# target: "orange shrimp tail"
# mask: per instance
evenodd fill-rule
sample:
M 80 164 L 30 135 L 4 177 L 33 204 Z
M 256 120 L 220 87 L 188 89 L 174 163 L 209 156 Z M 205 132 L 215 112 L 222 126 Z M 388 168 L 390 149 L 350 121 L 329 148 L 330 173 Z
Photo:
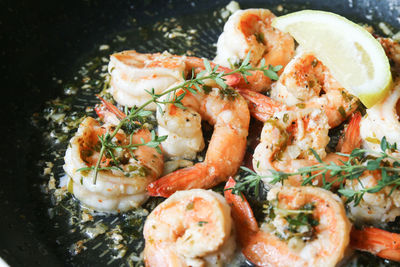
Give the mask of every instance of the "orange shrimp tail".
M 213 175 L 208 171 L 213 168 L 203 163 L 198 163 L 191 167 L 178 170 L 167 175 L 155 181 L 148 185 L 147 189 L 150 196 L 155 196 L 168 197 L 177 191 L 198 188 L 208 189 L 216 185 L 220 182 L 215 175 Z
M 232 209 L 232 214 L 238 234 L 240 244 L 243 248 L 242 252 L 248 260 L 258 266 L 279 266 L 280 263 L 285 262 L 299 262 L 299 258 L 290 253 L 289 247 L 282 246 L 282 241 L 275 238 L 271 238 L 270 234 L 260 231 L 252 210 L 249 204 L 243 194 L 238 195 L 232 194 L 232 188 L 235 186 L 236 182 L 230 177 L 225 186 L 224 192 L 225 198 Z M 276 257 L 276 255 L 280 255 L 280 257 Z
M 360 134 L 360 124 L 362 116 L 359 112 L 355 112 L 357 113 L 354 113 L 350 121 L 343 139 L 338 145 L 338 150 L 343 153 L 350 153 L 356 148 L 360 147 L 362 140 Z
M 205 69 L 204 63 L 203 59 L 195 57 L 187 57 L 186 64 L 188 69 L 195 69 L 195 72 L 200 72 L 200 71 Z M 236 73 L 222 77 L 224 78 L 227 85 L 234 87 L 240 84 L 241 80 L 243 79 L 241 75 L 239 73 Z M 217 71 L 217 72 L 221 72 L 228 73 L 233 71 L 232 69 L 218 65 Z M 209 62 L 212 69 L 213 68 L 214 69 L 217 65 L 213 62 Z
M 272 116 L 276 111 L 280 110 L 280 104 L 267 96 L 264 95 L 251 90 L 245 89 L 236 89 L 246 100 L 249 104 L 249 109 L 252 116 L 258 120 L 265 122 L 272 117 Z
M 353 227 L 351 234 L 351 246 L 355 249 L 369 252 L 378 256 L 384 258 L 391 260 L 400 262 L 400 234 L 394 233 L 389 232 L 384 230 L 372 227 L 368 227 L 361 230 L 358 230 Z
M 227 85 L 234 87 L 238 85 L 242 79 L 241 75 L 237 73 L 229 75 L 225 76 L 224 77 L 225 81 Z M 232 71 L 231 69 L 225 67 L 219 66 L 217 70 L 220 72 L 228 73 Z
M 104 99 L 98 95 L 97 96 L 101 101 L 105 108 L 114 114 L 120 119 L 122 119 L 126 117 L 126 114 L 117 108 L 116 106 L 109 102 Z M 97 109 L 96 108 L 96 112 L 99 116 L 99 113 Z M 100 115 L 99 117 L 101 117 Z
M 248 71 L 252 74 L 248 76 L 247 77 L 247 82 L 242 78 L 239 83 L 234 87 L 239 88 L 244 88 L 249 89 L 256 92 L 264 92 L 268 91 L 271 87 L 272 81 L 269 77 L 265 76 L 263 72 L 259 71 L 255 70 L 257 71 Z
M 243 194 L 237 195 L 233 194 L 232 191 L 236 183 L 232 177 L 230 177 L 225 186 L 224 190 L 224 194 L 225 198 L 232 209 L 232 216 L 234 220 L 236 227 L 238 231 L 240 242 L 243 246 L 247 243 L 249 238 L 252 235 L 249 233 L 254 233 L 258 232 L 258 225 L 251 208 L 249 204 Z

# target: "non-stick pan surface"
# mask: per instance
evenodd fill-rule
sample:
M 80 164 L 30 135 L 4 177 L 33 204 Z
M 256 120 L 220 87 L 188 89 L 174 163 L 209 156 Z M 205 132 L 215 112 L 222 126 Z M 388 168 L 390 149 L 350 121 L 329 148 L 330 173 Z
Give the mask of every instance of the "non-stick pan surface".
M 213 57 L 215 49 L 212 45 L 222 30 L 223 23 L 204 19 L 214 11 L 226 5 L 229 1 L 110 1 L 4 1 L 0 3 L 0 41 L 2 48 L 0 52 L 1 86 L 1 126 L 2 138 L 0 142 L 1 181 L 0 190 L 0 256 L 12 266 L 25 266 L 106 265 L 95 251 L 86 257 L 71 258 L 69 253 L 58 237 L 67 235 L 65 229 L 55 228 L 54 223 L 48 214 L 49 200 L 44 197 L 39 186 L 43 181 L 40 177 L 43 170 L 38 164 L 39 159 L 45 157 L 46 143 L 41 130 L 31 124 L 32 114 L 39 112 L 44 108 L 45 102 L 62 94 L 63 86 L 57 84 L 53 77 L 63 80 L 71 79 L 84 59 L 93 54 L 101 44 L 110 42 L 119 32 L 131 32 L 141 26 L 145 27 L 173 16 L 184 21 L 190 26 L 203 32 L 201 40 L 195 43 L 195 52 L 197 56 Z M 256 7 L 274 8 L 280 3 L 290 11 L 308 8 L 331 11 L 345 16 L 358 22 L 364 22 L 375 25 L 381 20 L 400 30 L 400 0 L 363 0 L 325 1 L 318 0 L 304 1 L 297 0 L 287 1 L 262 1 L 239 1 L 241 8 Z M 168 43 L 162 41 L 152 42 L 148 37 L 140 47 L 120 47 L 124 49 L 135 48 L 142 52 L 156 52 L 168 48 Z M 140 35 L 131 34 L 132 42 L 125 44 L 140 44 Z

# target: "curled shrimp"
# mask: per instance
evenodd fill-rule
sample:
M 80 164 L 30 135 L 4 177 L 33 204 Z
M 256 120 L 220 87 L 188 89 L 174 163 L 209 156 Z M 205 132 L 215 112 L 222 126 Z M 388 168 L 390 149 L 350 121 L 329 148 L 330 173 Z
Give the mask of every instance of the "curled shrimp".
M 367 227 L 360 230 L 353 227 L 351 234 L 351 246 L 355 249 L 368 252 L 380 257 L 394 261 L 400 262 L 400 234 L 396 233 L 392 233 L 384 230 L 372 227 Z
M 261 101 L 257 100 L 257 105 L 250 104 L 250 111 L 265 120 L 265 123 L 261 133 L 260 142 L 255 149 L 253 157 L 253 166 L 255 171 L 262 175 L 270 175 L 270 169 L 280 171 L 291 172 L 295 172 L 302 167 L 314 165 L 318 163 L 314 155 L 310 150 L 311 148 L 324 162 L 334 162 L 340 165 L 347 157 L 334 153 L 326 154 L 325 149 L 329 141 L 328 131 L 330 127 L 325 113 L 319 109 L 313 108 L 305 108 L 280 106 L 274 101 L 267 97 L 263 96 Z M 343 153 L 350 153 L 355 148 L 359 147 L 361 142 L 359 131 L 360 131 L 359 125 L 361 118 L 360 113 L 355 113 L 350 122 L 343 139 L 338 146 L 338 150 Z M 293 176 L 288 179 L 288 183 L 294 185 L 298 185 L 302 182 L 300 176 Z M 260 95 L 254 92 L 250 92 L 250 96 Z M 246 99 L 250 99 L 246 94 L 247 90 L 244 95 Z M 317 178 L 314 182 L 318 183 L 320 182 Z M 270 183 L 266 179 L 265 183 Z
M 234 180 L 230 179 L 225 187 L 225 197 L 232 208 L 232 212 L 243 253 L 248 260 L 258 266 L 335 266 L 343 257 L 349 242 L 351 223 L 347 220 L 345 209 L 339 198 L 329 191 L 314 187 L 295 187 L 285 186 L 272 188 L 268 194 L 268 200 L 271 205 L 266 208 L 270 212 L 262 226 L 258 227 L 251 208 L 243 195 L 234 195 L 231 191 L 235 184 Z M 303 225 L 299 227 L 289 223 L 297 218 L 302 217 Z M 290 228 L 292 233 L 285 232 Z
M 106 107 L 96 109 L 97 113 L 103 118 L 104 124 L 100 124 L 95 118 L 88 117 L 81 123 L 75 136 L 70 140 L 70 144 L 66 152 L 64 170 L 71 179 L 68 186 L 69 191 L 85 205 L 96 210 L 108 212 L 118 212 L 125 211 L 140 206 L 148 197 L 146 190 L 146 186 L 160 176 L 163 170 L 163 156 L 153 148 L 146 146 L 140 146 L 133 150 L 122 149 L 114 151 L 114 160 L 105 154 L 100 161 L 100 167 L 104 169 L 98 170 L 96 184 L 92 179 L 95 174 L 95 170 L 89 168 L 96 166 L 100 155 L 100 144 L 99 137 L 108 132 L 112 132 L 115 127 L 125 115 L 125 114 L 109 103 L 104 102 L 111 110 Z M 144 128 L 140 128 L 133 133 L 129 134 L 120 129 L 114 138 L 114 141 L 122 146 L 133 144 L 138 144 L 151 141 L 151 134 L 149 130 Z M 117 160 L 120 164 L 117 166 L 113 165 Z
M 222 196 L 210 190 L 196 189 L 176 192 L 153 210 L 146 220 L 143 231 L 145 240 L 144 258 L 146 266 L 221 266 L 232 258 L 235 248 L 235 238 L 233 234 L 233 225 L 230 213 L 230 207 Z
M 267 66 L 270 64 L 274 66 L 278 65 L 285 66 L 293 56 L 294 52 L 294 40 L 289 34 L 285 34 L 271 26 L 272 20 L 276 17 L 273 13 L 267 9 L 248 9 L 246 10 L 239 10 L 230 16 L 224 27 L 224 31 L 218 39 L 217 48 L 217 55 L 214 61 L 219 64 L 226 67 L 233 67 L 233 65 L 239 65 L 246 57 L 249 52 L 251 53 L 250 63 L 254 66 L 259 66 L 263 58 Z M 259 71 L 253 71 L 251 76 L 247 76 L 248 84 L 243 80 L 236 86 L 251 89 L 257 91 L 264 91 L 270 88 L 272 80 Z
M 275 113 L 273 117 L 265 122 L 260 138 L 260 142 L 255 149 L 253 157 L 253 165 L 256 172 L 265 175 L 272 169 L 281 171 L 294 172 L 301 167 L 310 165 L 310 162 L 315 162 L 315 156 L 309 151 L 312 149 L 322 158 L 326 157 L 325 149 L 328 144 L 330 139 L 328 135 L 329 128 L 326 115 L 321 110 L 315 109 L 298 109 L 285 111 Z
M 367 110 L 367 115 L 362 118 L 361 125 L 361 136 L 363 140 L 363 145 L 368 148 L 374 151 L 381 152 L 380 143 L 383 137 L 386 137 L 387 141 L 391 143 L 396 143 L 400 144 L 400 78 L 396 80 L 395 85 L 386 98 L 377 104 Z
M 297 105 L 303 105 L 309 107 L 315 107 L 324 110 L 328 117 L 330 126 L 335 127 L 342 123 L 347 117 L 355 111 L 358 106 L 358 99 L 347 92 L 347 90 L 340 85 L 332 75 L 325 65 L 320 61 L 311 53 L 301 52 L 291 60 L 277 81 L 272 88 L 271 93 L 271 98 L 277 100 L 290 106 Z
M 150 54 L 140 53 L 133 50 L 128 50 L 111 55 L 108 70 L 111 76 L 111 93 L 116 101 L 120 105 L 132 107 L 133 105 L 139 106 L 152 99 L 148 91 L 153 89 L 155 94 L 159 94 L 174 84 L 183 82 L 186 75 L 191 75 L 191 72 L 197 73 L 205 69 L 203 61 L 201 58 L 172 55 L 166 52 Z M 239 74 L 225 76 L 226 84 L 237 84 L 240 78 Z M 145 109 L 156 110 L 156 104 L 151 102 Z M 228 73 L 229 69 L 220 66 L 217 71 Z M 213 69 L 216 65 L 211 62 L 210 64 Z
M 246 101 L 241 96 L 231 89 L 227 91 L 213 87 L 209 92 L 198 92 L 197 94 L 187 93 L 182 100 L 183 105 L 187 105 L 201 115 L 202 119 L 214 126 L 214 130 L 204 161 L 196 164 L 192 167 L 184 168 L 169 174 L 150 184 L 148 188 L 150 195 L 167 197 L 178 190 L 197 188 L 210 188 L 224 181 L 230 176 L 236 173 L 243 159 L 245 153 L 250 117 Z

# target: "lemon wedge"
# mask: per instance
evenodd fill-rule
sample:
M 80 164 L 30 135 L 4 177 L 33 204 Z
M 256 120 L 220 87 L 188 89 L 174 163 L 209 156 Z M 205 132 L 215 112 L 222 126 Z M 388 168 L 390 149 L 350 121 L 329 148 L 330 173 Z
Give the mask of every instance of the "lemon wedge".
M 392 80 L 389 62 L 387 57 L 381 45 L 370 33 L 360 26 L 339 15 L 328 12 L 312 10 L 305 10 L 278 17 L 273 21 L 272 26 L 284 32 L 291 34 L 295 39 L 304 49 L 314 53 L 318 59 L 322 61 L 330 70 L 339 83 L 351 93 L 359 98 L 366 107 L 371 107 L 385 97 L 392 84 Z

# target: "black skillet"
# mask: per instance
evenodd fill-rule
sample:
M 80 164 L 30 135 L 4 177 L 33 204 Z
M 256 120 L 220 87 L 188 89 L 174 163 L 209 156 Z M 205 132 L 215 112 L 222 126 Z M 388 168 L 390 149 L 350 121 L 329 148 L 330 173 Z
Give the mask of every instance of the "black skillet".
M 0 143 L 1 174 L 0 199 L 0 256 L 12 266 L 22 266 L 107 265 L 93 252 L 90 258 L 71 259 L 63 244 L 58 244 L 55 240 L 63 229 L 55 229 L 47 214 L 48 200 L 44 198 L 38 186 L 42 169 L 38 167 L 38 160 L 43 157 L 44 143 L 40 129 L 33 127 L 31 122 L 32 114 L 42 110 L 46 101 L 54 98 L 62 94 L 62 86 L 56 84 L 51 78 L 71 79 L 76 71 L 82 58 L 96 50 L 100 44 L 108 41 L 119 32 L 124 32 L 136 27 L 150 25 L 157 21 L 173 16 L 184 19 L 188 24 L 206 22 L 193 19 L 198 14 L 207 14 L 226 5 L 229 0 L 207 1 L 164 1 L 160 0 L 134 1 L 98 1 L 94 0 L 76 1 L 4 1 L 0 1 L 0 43 L 2 47 L 0 54 L 1 76 L 3 80 L 0 84 L 1 90 L 1 125 L 2 139 Z M 400 0 L 350 0 L 336 1 L 311 0 L 307 1 L 295 0 L 290 1 L 262 0 L 259 1 L 239 1 L 242 8 L 255 7 L 271 8 L 281 4 L 290 11 L 308 8 L 331 11 L 345 16 L 358 22 L 365 22 L 376 26 L 378 21 L 383 21 L 400 30 Z M 214 29 L 204 28 L 209 44 L 216 41 L 223 24 L 211 24 L 216 25 Z M 198 55 L 212 57 L 214 49 Z M 151 52 L 159 51 L 158 47 L 150 47 Z

